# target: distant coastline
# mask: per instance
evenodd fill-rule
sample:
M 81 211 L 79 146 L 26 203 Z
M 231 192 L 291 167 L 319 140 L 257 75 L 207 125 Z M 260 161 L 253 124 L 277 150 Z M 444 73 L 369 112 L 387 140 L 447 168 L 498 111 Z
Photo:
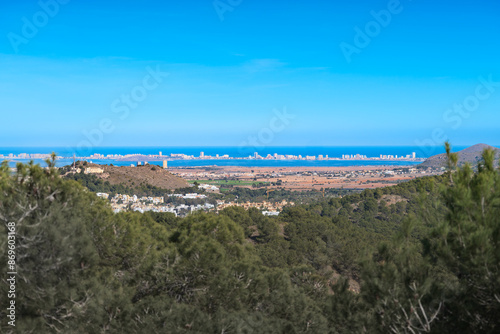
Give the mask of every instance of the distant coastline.
M 444 146 L 427 147 L 423 148 L 419 146 L 264 146 L 260 147 L 244 146 L 194 146 L 176 147 L 160 146 L 138 147 L 131 146 L 115 147 L 92 147 L 79 150 L 70 146 L 24 147 L 0 147 L 0 155 L 6 156 L 11 153 L 17 155 L 22 153 L 31 154 L 38 154 L 36 153 L 49 154 L 54 151 L 58 156 L 67 157 L 72 157 L 75 153 L 77 157 L 90 156 L 95 154 L 110 155 L 159 155 L 160 150 L 164 156 L 169 156 L 172 154 L 184 154 L 188 156 L 199 156 L 202 151 L 205 156 L 216 156 L 217 154 L 221 157 L 225 155 L 236 158 L 241 158 L 253 155 L 257 152 L 260 156 L 265 157 L 269 154 L 288 155 L 317 156 L 321 155 L 333 158 L 342 158 L 343 155 L 354 155 L 358 154 L 364 156 L 378 158 L 382 155 L 405 156 L 415 151 L 417 158 L 427 158 L 433 155 L 444 153 Z M 466 148 L 470 146 L 455 146 L 454 151 Z
M 436 147 L 431 150 L 421 151 L 418 146 L 387 146 L 315 147 L 234 147 L 163 147 L 95 147 L 87 154 L 74 156 L 78 160 L 84 160 L 98 164 L 112 164 L 118 166 L 129 166 L 138 162 L 161 165 L 163 160 L 167 160 L 170 167 L 222 166 L 275 167 L 298 167 L 302 166 L 319 167 L 368 166 L 410 166 L 418 164 L 425 160 L 428 156 L 445 152 L 442 147 Z M 72 164 L 74 151 L 68 147 L 0 147 L 0 160 L 10 160 L 9 166 L 14 167 L 17 162 L 27 162 L 31 160 L 44 165 L 44 160 L 54 151 L 58 156 L 57 166 Z M 255 158 L 255 151 L 259 157 Z
M 128 166 L 139 163 L 161 164 L 165 159 L 170 167 L 205 166 L 254 166 L 258 167 L 289 166 L 358 166 L 373 165 L 377 166 L 388 165 L 412 165 L 423 162 L 426 158 L 418 157 L 414 147 L 267 147 L 263 148 L 233 147 L 208 147 L 160 148 L 135 148 L 131 147 L 117 148 L 95 148 L 96 153 L 92 153 L 88 155 L 77 155 L 70 150 L 62 148 L 0 148 L 0 160 L 9 160 L 11 166 L 18 162 L 25 162 L 32 160 L 38 163 L 50 157 L 50 152 L 55 150 L 58 157 L 57 165 L 64 165 L 72 163 L 73 159 L 86 161 L 98 164 L 111 164 L 119 166 Z M 250 150 L 252 154 L 245 154 Z

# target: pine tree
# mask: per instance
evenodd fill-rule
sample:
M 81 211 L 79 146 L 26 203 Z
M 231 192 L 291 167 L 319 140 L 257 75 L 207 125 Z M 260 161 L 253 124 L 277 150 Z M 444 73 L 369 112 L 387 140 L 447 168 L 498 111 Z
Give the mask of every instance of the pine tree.
M 497 333 L 500 329 L 500 260 L 500 171 L 494 167 L 495 152 L 491 150 L 485 150 L 475 172 L 469 164 L 457 169 L 457 155 L 450 153 L 450 148 L 447 144 L 447 149 L 450 172 L 450 182 L 444 193 L 444 201 L 446 205 L 446 219 L 442 221 L 436 229 L 434 235 L 438 239 L 431 250 L 437 258 L 437 264 L 444 266 L 455 278 L 443 287 L 449 298 L 444 316 L 450 328 L 471 333 Z
M 98 221 L 105 223 L 111 211 L 102 201 L 75 182 L 62 180 L 54 167 L 55 155 L 45 169 L 32 163 L 26 165 L 18 164 L 15 172 L 11 173 L 5 161 L 0 168 L 0 219 L 1 225 L 0 256 L 5 259 L 5 228 L 14 224 L 16 231 L 16 312 L 17 319 L 15 332 L 34 332 L 38 333 L 75 331 L 93 328 L 93 332 L 105 331 L 111 327 L 119 312 L 126 309 L 120 294 L 109 294 L 109 285 L 113 284 L 114 278 L 99 268 L 100 257 L 91 233 L 92 225 Z M 2 331 L 7 332 L 13 328 L 5 325 L 5 318 L 7 287 L 3 279 L 0 286 L 1 302 Z M 0 261 L 0 269 L 3 273 L 7 272 L 6 261 Z
M 442 189 L 442 199 L 445 209 L 444 216 L 429 217 L 428 208 L 422 208 L 423 218 L 435 224 L 430 233 L 418 243 L 412 238 L 413 226 L 419 224 L 416 218 L 407 218 L 397 236 L 392 242 L 381 245 L 376 253 L 362 264 L 362 305 L 365 309 L 365 330 L 369 332 L 416 333 L 443 333 L 447 332 L 486 333 L 497 333 L 500 329 L 500 237 L 500 171 L 494 168 L 495 153 L 490 150 L 485 150 L 475 172 L 469 164 L 457 169 L 458 157 L 447 144 L 448 165 L 447 182 Z

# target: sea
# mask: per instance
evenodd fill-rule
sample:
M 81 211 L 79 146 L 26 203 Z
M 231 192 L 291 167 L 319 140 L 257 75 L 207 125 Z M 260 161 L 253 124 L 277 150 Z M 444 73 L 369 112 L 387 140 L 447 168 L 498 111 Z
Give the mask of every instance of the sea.
M 265 158 L 268 154 L 314 156 L 323 155 L 332 158 L 340 158 L 344 155 L 364 155 L 369 158 L 384 155 L 403 156 L 410 155 L 415 152 L 417 158 L 425 158 L 445 152 L 444 147 L 394 146 L 327 146 L 305 147 L 300 146 L 260 147 L 253 148 L 233 146 L 223 147 L 206 147 L 202 146 L 192 147 L 156 147 L 95 147 L 85 151 L 85 156 L 99 153 L 103 155 L 116 154 L 125 155 L 129 154 L 158 155 L 160 151 L 164 157 L 173 154 L 184 154 L 199 157 L 202 151 L 205 156 L 228 155 L 232 157 L 248 157 L 256 152 Z M 416 161 L 376 160 L 275 160 L 207 159 L 197 160 L 176 160 L 168 161 L 168 167 L 222 166 L 267 167 L 332 167 L 355 166 L 406 166 L 420 164 Z M 44 154 L 54 152 L 64 159 L 58 159 L 56 165 L 61 167 L 72 163 L 72 157 L 75 152 L 71 148 L 63 147 L 0 147 L 0 154 L 6 156 L 11 153 L 17 155 L 22 153 L 33 154 L 37 153 Z M 135 162 L 128 161 L 86 159 L 97 164 L 112 164 L 116 166 L 129 166 Z M 8 162 L 10 167 L 14 167 L 19 162 L 25 163 L 30 160 L 17 159 Z M 35 163 L 40 163 L 43 167 L 47 164 L 41 159 L 33 159 Z M 452 149 L 456 151 L 466 148 L 468 146 L 457 146 Z M 162 161 L 151 161 L 147 163 L 160 165 Z

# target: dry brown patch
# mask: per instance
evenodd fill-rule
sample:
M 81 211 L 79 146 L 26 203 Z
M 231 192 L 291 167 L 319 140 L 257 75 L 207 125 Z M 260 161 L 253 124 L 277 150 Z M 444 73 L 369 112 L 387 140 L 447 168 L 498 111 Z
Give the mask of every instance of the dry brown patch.
M 384 200 L 389 206 L 395 204 L 399 202 L 408 202 L 408 199 L 402 197 L 398 195 L 383 195 L 379 201 Z
M 149 185 L 164 189 L 174 189 L 188 187 L 188 183 L 183 179 L 173 175 L 168 171 L 157 166 L 150 165 L 138 167 L 124 167 L 110 166 L 94 165 L 103 169 L 104 173 L 95 175 L 107 181 L 114 185 L 119 184 L 123 184 L 132 187 L 139 186 L 142 184 L 149 184 Z M 94 166 L 93 164 L 86 167 Z

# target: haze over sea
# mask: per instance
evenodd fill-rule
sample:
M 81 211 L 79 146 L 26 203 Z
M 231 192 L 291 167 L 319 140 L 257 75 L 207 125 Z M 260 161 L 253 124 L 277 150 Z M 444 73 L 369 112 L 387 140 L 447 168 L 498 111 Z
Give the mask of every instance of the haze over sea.
M 161 151 L 163 156 L 167 156 L 173 153 L 199 156 L 202 151 L 205 156 L 210 155 L 214 157 L 217 153 L 221 156 L 226 154 L 234 158 L 247 157 L 255 152 L 264 157 L 270 154 L 312 156 L 327 155 L 331 158 L 341 158 L 343 154 L 352 155 L 365 155 L 369 158 L 376 157 L 383 155 L 405 156 L 416 152 L 417 158 L 427 158 L 431 155 L 444 153 L 444 147 L 434 147 L 430 150 L 425 150 L 417 146 L 364 146 L 330 147 L 323 146 L 309 147 L 294 146 L 286 147 L 244 147 L 232 146 L 224 147 L 220 146 L 214 147 L 193 146 L 187 147 L 161 147 L 95 147 L 86 152 L 87 156 L 97 153 L 104 155 L 113 154 L 125 155 L 130 154 L 157 155 Z M 193 166 L 244 166 L 267 167 L 320 166 L 326 167 L 331 166 L 370 166 L 393 165 L 414 165 L 420 162 L 402 161 L 346 160 L 306 160 L 257 160 L 211 159 L 197 160 L 175 160 L 167 162 L 170 167 Z M 0 147 L 0 154 L 5 156 L 11 153 L 15 155 L 22 153 L 32 154 L 37 153 L 47 153 L 56 152 L 57 156 L 69 157 L 73 156 L 73 149 L 66 147 Z M 91 160 L 98 164 L 113 164 L 119 166 L 128 166 L 134 162 L 128 161 L 104 160 Z M 57 165 L 62 166 L 72 162 L 72 158 L 58 160 Z M 29 160 L 16 160 L 8 162 L 13 168 L 17 162 L 25 162 Z M 454 152 L 465 148 L 467 146 L 455 146 Z M 44 165 L 44 161 L 35 159 L 35 162 Z M 161 164 L 157 161 L 151 161 L 150 164 Z

